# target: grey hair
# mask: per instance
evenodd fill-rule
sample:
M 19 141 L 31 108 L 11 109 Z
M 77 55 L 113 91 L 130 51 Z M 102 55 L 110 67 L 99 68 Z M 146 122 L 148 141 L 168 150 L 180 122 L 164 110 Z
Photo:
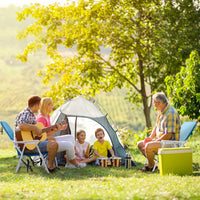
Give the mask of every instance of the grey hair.
M 155 102 L 159 102 L 163 104 L 168 103 L 168 101 L 164 93 L 163 92 L 159 92 L 153 95 L 153 99 Z

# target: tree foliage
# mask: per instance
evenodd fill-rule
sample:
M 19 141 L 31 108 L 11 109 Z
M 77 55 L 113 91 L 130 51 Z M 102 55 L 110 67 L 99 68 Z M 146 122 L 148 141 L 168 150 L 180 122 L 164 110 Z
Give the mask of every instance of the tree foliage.
M 51 59 L 44 69 L 40 73 L 45 84 L 51 84 L 51 89 L 46 95 L 50 96 L 57 102 L 61 103 L 67 98 L 73 94 L 84 94 L 93 96 L 98 92 L 102 90 L 106 92 L 111 90 L 116 87 L 120 88 L 124 87 L 128 88 L 127 99 L 133 103 L 138 103 L 142 102 L 146 121 L 146 126 L 151 128 L 150 112 L 152 104 L 152 92 L 156 90 L 165 90 L 164 80 L 166 76 L 179 72 L 181 66 L 192 49 L 198 48 L 199 42 L 199 22 L 200 14 L 193 1 L 189 0 L 180 1 L 168 0 L 164 1 L 144 0 L 103 0 L 99 1 L 91 0 L 81 0 L 76 4 L 74 3 L 63 6 L 56 4 L 45 7 L 38 4 L 33 5 L 17 15 L 19 22 L 29 17 L 34 18 L 35 22 L 29 26 L 22 33 L 18 35 L 19 39 L 29 35 L 33 35 L 37 38 L 25 48 L 23 54 L 17 56 L 23 61 L 27 61 L 27 56 L 38 49 L 45 47 L 47 53 Z M 75 49 L 74 56 L 65 56 L 66 51 L 70 49 Z
M 174 104 L 176 108 L 178 108 L 179 113 L 183 116 L 187 116 L 191 119 L 200 121 L 200 57 L 197 52 L 198 51 L 193 51 L 191 54 L 189 59 L 187 59 L 186 63 L 186 67 L 182 67 L 180 72 L 176 74 L 175 79 L 171 76 L 167 77 L 166 80 L 168 94 L 171 98 L 172 103 Z

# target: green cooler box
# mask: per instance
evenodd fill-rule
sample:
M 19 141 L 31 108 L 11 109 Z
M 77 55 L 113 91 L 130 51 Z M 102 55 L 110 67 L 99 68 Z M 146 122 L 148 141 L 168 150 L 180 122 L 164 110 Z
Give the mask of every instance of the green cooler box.
M 186 175 L 190 175 L 193 173 L 192 160 L 192 149 L 188 147 L 182 147 L 180 148 L 162 148 L 158 150 L 159 161 L 159 165 L 160 175 L 171 174 Z

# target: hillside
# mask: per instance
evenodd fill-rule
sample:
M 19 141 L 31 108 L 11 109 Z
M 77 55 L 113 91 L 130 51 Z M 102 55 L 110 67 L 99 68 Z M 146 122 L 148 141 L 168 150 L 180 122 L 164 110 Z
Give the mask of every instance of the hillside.
M 22 63 L 18 60 L 16 60 L 15 55 L 23 50 L 27 41 L 17 41 L 16 36 L 17 32 L 27 26 L 29 22 L 21 23 L 17 22 L 15 13 L 20 11 L 23 8 L 19 8 L 11 6 L 7 8 L 0 8 L 0 33 L 2 40 L 0 40 L 0 78 L 1 82 L 0 95 L 0 120 L 8 121 L 10 125 L 13 125 L 15 118 L 19 111 L 25 107 L 28 96 L 35 94 L 42 95 L 43 92 L 49 89 L 43 86 L 41 79 L 37 75 L 37 70 L 45 66 L 47 60 L 47 56 L 42 52 L 32 55 L 27 63 Z M 114 89 L 112 93 L 102 93 L 97 95 L 96 99 L 105 109 L 109 114 L 115 123 L 121 128 L 125 127 L 129 129 L 134 132 L 141 131 L 145 128 L 145 122 L 142 110 L 142 106 L 133 110 L 130 108 L 134 107 L 128 102 L 124 100 L 125 94 L 125 90 Z M 156 113 L 152 112 L 153 118 L 155 121 L 155 114 Z
M 0 35 L 2 39 L 0 41 L 0 78 L 1 82 L 0 93 L 0 120 L 6 120 L 12 125 L 17 114 L 22 108 L 26 106 L 26 98 L 32 94 L 37 94 L 41 95 L 44 90 L 44 86 L 42 84 L 40 79 L 37 75 L 37 69 L 43 67 L 46 59 L 47 59 L 44 54 L 37 54 L 31 57 L 30 58 L 30 62 L 26 63 L 22 63 L 14 57 L 16 54 L 21 52 L 25 46 L 26 40 L 22 41 L 18 41 L 16 38 L 17 32 L 27 26 L 27 23 L 20 24 L 20 23 L 16 21 L 16 13 L 23 9 L 11 6 L 7 8 L 0 8 Z

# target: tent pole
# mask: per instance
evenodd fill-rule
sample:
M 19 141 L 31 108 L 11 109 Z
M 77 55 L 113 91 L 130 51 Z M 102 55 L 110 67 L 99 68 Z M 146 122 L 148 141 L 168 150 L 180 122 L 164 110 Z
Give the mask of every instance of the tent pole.
M 75 119 L 75 135 L 74 133 L 75 137 L 75 141 L 76 139 L 77 127 L 77 116 Z

